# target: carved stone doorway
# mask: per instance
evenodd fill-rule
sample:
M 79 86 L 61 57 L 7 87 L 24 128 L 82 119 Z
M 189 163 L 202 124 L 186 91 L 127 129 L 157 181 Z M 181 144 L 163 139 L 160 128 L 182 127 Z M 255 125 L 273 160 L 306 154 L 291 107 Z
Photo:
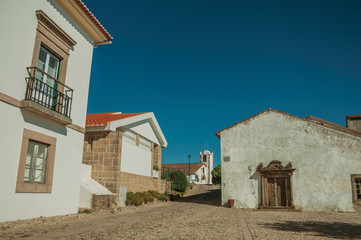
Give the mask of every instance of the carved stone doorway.
M 258 171 L 261 177 L 261 204 L 260 208 L 294 208 L 293 201 L 293 196 L 291 176 L 295 170 L 290 163 L 284 167 L 280 161 L 275 160 L 270 162 L 270 163 L 267 167 L 263 167 L 262 162 L 258 167 Z

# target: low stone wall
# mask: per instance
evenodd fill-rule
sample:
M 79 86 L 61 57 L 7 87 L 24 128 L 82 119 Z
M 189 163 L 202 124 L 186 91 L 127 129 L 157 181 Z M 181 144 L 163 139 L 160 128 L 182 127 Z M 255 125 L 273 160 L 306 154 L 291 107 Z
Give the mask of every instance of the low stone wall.
M 107 210 L 116 208 L 118 206 L 117 201 L 117 196 L 115 195 L 93 195 L 92 205 L 92 209 L 96 211 L 102 210 L 103 209 Z
M 120 186 L 126 186 L 127 188 L 127 192 L 141 192 L 151 190 L 157 191 L 163 194 L 166 188 L 166 184 L 164 180 L 154 178 L 140 175 L 122 172 L 120 172 L 119 183 Z

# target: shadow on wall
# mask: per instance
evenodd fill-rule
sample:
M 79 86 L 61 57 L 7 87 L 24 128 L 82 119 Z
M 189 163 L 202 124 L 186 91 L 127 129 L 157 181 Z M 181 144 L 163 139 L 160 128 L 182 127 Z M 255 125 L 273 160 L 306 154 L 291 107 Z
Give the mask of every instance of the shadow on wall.
M 21 113 L 23 118 L 25 122 L 29 123 L 56 133 L 61 134 L 65 136 L 67 135 L 67 130 L 66 126 L 48 119 L 40 116 L 41 115 L 36 114 L 26 110 L 21 109 Z
M 261 178 L 259 173 L 257 170 L 248 178 L 250 179 L 256 182 L 257 182 L 257 204 L 256 208 L 259 208 L 261 205 L 262 193 L 261 182 Z
M 273 223 L 269 223 L 262 225 L 266 228 L 270 228 L 274 230 L 282 231 L 287 232 L 300 232 L 311 233 L 308 235 L 338 239 L 361 239 L 361 224 L 357 224 L 337 222 L 324 222 L 308 221 L 304 222 L 296 221 L 286 221 L 284 222 Z

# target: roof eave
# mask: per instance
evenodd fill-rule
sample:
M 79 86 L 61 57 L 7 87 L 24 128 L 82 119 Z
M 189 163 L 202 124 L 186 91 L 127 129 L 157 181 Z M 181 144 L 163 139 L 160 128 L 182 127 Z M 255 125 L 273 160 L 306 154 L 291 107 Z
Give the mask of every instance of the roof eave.
M 56 3 L 74 20 L 93 41 L 94 46 L 105 44 L 110 44 L 113 38 L 110 35 L 100 23 L 96 19 L 92 14 L 80 0 L 55 0 Z

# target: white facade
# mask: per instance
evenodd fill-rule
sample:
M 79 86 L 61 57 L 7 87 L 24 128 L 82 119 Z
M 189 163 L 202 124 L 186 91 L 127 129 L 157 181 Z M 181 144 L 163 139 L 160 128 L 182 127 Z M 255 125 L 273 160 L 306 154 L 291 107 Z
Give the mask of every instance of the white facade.
M 208 172 L 207 169 L 208 169 L 207 166 L 203 165 L 194 173 L 194 174 L 190 176 L 190 181 L 191 183 L 200 184 L 208 184 L 207 173 Z M 189 176 L 186 177 L 189 178 Z
M 213 153 L 207 150 L 206 150 L 202 153 L 201 151 L 200 154 L 200 162 L 206 165 L 205 179 L 201 182 L 203 183 L 212 184 L 212 175 L 211 173 L 213 169 Z
M 18 0 L 0 1 L 0 27 L 4 34 L 0 34 L 0 72 L 2 76 L 0 83 L 0 110 L 2 118 L 0 128 L 0 151 L 2 152 L 0 174 L 4 182 L 0 186 L 0 221 L 6 221 L 74 213 L 78 211 L 81 164 L 84 134 L 83 132 L 85 120 L 93 46 L 91 39 L 86 35 L 80 33 L 80 27 L 66 15 L 59 5 L 53 1 L 37 0 L 22 1 Z M 32 66 L 32 60 L 34 52 L 34 45 L 39 21 L 35 13 L 39 10 L 62 30 L 54 31 L 63 31 L 77 43 L 70 49 L 65 80 L 65 84 L 75 90 L 70 118 L 72 125 L 61 123 L 48 116 L 21 108 L 26 90 L 26 83 L 25 79 L 28 75 L 26 68 Z M 17 190 L 18 173 L 20 168 L 21 148 L 23 143 L 24 131 L 28 130 L 56 140 L 53 173 L 51 180 L 50 192 L 45 193 Z
M 291 161 L 293 170 L 291 189 L 293 205 L 297 209 L 309 211 L 341 211 L 354 212 L 353 203 L 351 175 L 357 175 L 361 173 L 361 137 L 360 133 L 347 131 L 340 126 L 339 130 L 335 127 L 329 126 L 300 118 L 274 110 L 270 109 L 264 112 L 216 133 L 220 137 L 221 143 L 222 175 L 222 203 L 226 205 L 227 199 L 235 199 L 235 207 L 244 208 L 259 208 L 262 200 L 262 190 L 260 180 L 260 175 L 257 168 L 261 162 L 265 167 L 273 160 L 281 161 L 284 166 Z
M 136 141 L 136 133 L 132 131 L 126 130 L 122 130 L 122 143 L 121 162 L 121 166 L 120 171 L 128 173 L 136 174 L 150 177 L 152 169 L 151 167 L 152 161 L 151 146 L 151 142 L 144 138 L 141 140 L 139 140 L 139 146 L 137 146 Z M 141 135 L 139 136 L 144 136 L 147 132 L 141 131 L 144 129 L 139 129 L 137 133 Z

